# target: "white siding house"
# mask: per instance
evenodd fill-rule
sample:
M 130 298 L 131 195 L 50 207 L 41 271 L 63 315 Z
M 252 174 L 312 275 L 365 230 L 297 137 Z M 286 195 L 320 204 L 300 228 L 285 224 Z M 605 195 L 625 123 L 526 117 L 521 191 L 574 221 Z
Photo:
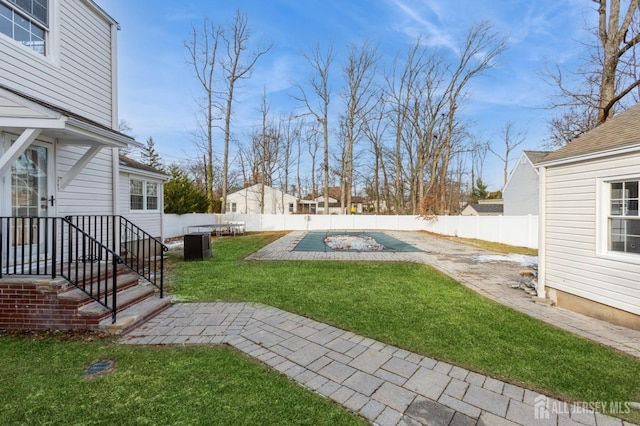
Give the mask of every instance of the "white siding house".
M 558 305 L 640 330 L 640 218 L 639 214 L 640 158 L 640 105 L 636 105 L 576 139 L 557 151 L 550 154 L 539 164 L 541 204 L 540 209 L 539 296 L 553 299 Z
M 163 234 L 162 230 L 164 205 L 164 183 L 170 178 L 166 174 L 154 168 L 131 159 L 121 154 L 119 159 L 120 167 L 120 214 L 142 228 L 151 235 L 163 241 Z
M 0 178 L 0 216 L 61 216 L 85 214 L 113 215 L 119 213 L 118 202 L 119 174 L 118 149 L 137 144 L 132 138 L 118 132 L 116 56 L 116 33 L 119 25 L 91 0 L 72 0 L 44 1 L 26 0 L 19 2 L 0 2 L 0 50 L 2 57 L 0 64 Z M 27 20 L 31 29 L 29 40 L 14 30 L 19 23 Z M 22 179 L 20 173 L 29 168 L 28 179 Z
M 262 193 L 263 186 L 259 183 L 227 195 L 226 213 L 253 214 L 293 214 L 297 212 L 297 198 L 294 196 L 268 186 L 264 185 L 264 197 Z M 261 208 L 264 203 L 264 210 Z
M 134 199 L 127 189 L 135 177 L 149 178 L 150 186 L 141 178 L 143 191 L 162 181 L 161 177 L 134 170 L 127 164 L 120 168 L 119 149 L 142 145 L 118 130 L 116 55 L 117 23 L 91 0 L 0 0 L 0 242 L 0 286 L 13 291 L 0 291 L 0 306 L 5 314 L 0 319 L 0 328 L 67 329 L 109 330 L 119 334 L 168 307 L 169 301 L 163 298 L 164 245 L 153 235 L 161 236 L 162 216 L 159 199 L 154 201 L 153 190 L 143 193 L 141 202 L 158 209 L 143 215 L 132 214 L 128 201 Z M 26 290 L 14 298 L 15 286 Z M 73 297 L 57 296 L 73 291 Z M 145 279 L 151 286 L 140 284 L 139 279 Z M 136 225 L 135 219 L 141 219 L 141 226 Z
M 539 174 L 534 165 L 542 160 L 550 152 L 546 151 L 523 151 L 516 165 L 512 171 L 505 186 L 502 191 L 502 197 L 504 201 L 504 209 L 503 213 L 505 216 L 524 215 L 539 215 Z

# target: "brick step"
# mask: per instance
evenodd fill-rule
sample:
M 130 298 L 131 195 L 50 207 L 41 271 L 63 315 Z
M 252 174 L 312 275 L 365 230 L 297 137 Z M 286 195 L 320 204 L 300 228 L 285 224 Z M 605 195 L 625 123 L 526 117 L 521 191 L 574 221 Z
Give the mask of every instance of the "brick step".
M 73 286 L 68 290 L 57 295 L 59 300 L 67 302 L 76 303 L 79 308 L 87 304 L 93 303 L 93 300 L 90 296 L 80 289 Z M 87 282 L 85 289 L 92 295 L 98 297 L 104 297 L 104 294 L 111 294 L 113 287 L 113 280 L 109 277 L 106 281 L 102 280 L 99 282 Z M 137 285 L 138 283 L 138 275 L 134 273 L 120 273 L 116 279 L 118 292 L 126 290 Z
M 150 285 L 142 285 L 138 284 L 125 290 L 119 290 L 117 294 L 117 313 L 121 312 L 134 304 L 139 303 L 151 297 L 155 294 L 154 287 Z M 79 315 L 85 317 L 95 317 L 101 320 L 108 317 L 111 320 L 111 311 L 99 303 L 92 300 L 91 303 L 85 305 L 78 309 Z
M 168 308 L 171 304 L 171 300 L 167 298 L 152 297 L 130 306 L 117 314 L 116 323 L 111 324 L 111 317 L 103 319 L 100 323 L 99 328 L 113 335 L 121 335 L 126 333 Z

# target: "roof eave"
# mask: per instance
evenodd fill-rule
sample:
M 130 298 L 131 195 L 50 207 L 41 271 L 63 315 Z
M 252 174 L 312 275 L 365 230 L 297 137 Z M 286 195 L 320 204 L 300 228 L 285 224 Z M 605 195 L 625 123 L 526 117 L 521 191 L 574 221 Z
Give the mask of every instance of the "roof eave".
M 169 176 L 164 173 L 158 172 L 158 173 L 140 169 L 133 167 L 122 165 L 120 165 L 120 170 L 122 171 L 141 176 L 154 178 L 159 180 L 166 181 L 170 180 L 170 176 Z
M 547 167 L 551 167 L 579 162 L 592 160 L 609 157 L 611 156 L 632 153 L 640 150 L 640 142 L 630 145 L 628 145 L 621 147 L 579 155 L 548 161 L 541 162 L 534 165 L 536 168 Z

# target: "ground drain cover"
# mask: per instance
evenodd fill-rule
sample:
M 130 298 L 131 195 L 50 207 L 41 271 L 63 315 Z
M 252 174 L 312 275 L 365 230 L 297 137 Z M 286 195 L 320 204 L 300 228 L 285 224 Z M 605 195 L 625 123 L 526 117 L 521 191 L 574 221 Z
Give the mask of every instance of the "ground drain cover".
M 110 359 L 103 359 L 96 361 L 89 366 L 85 371 L 85 378 L 93 378 L 107 374 L 111 372 L 115 369 L 116 364 L 114 360 Z

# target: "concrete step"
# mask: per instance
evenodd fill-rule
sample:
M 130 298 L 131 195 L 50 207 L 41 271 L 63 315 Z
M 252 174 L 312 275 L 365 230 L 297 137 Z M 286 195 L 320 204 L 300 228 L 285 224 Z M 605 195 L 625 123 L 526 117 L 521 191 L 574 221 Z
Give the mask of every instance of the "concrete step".
M 148 285 L 138 285 L 125 290 L 119 291 L 118 290 L 116 303 L 118 308 L 116 312 L 121 312 L 130 306 L 143 301 L 153 296 L 155 287 Z M 82 316 L 93 316 L 101 318 L 105 316 L 111 317 L 111 311 L 109 310 L 99 303 L 92 300 L 91 303 L 85 305 L 78 309 L 78 313 Z
M 111 317 L 103 319 L 100 323 L 100 329 L 114 335 L 120 335 L 124 334 L 140 325 L 166 309 L 171 305 L 171 300 L 167 298 L 152 297 L 130 306 L 117 314 L 116 323 L 111 324 Z
M 57 299 L 65 301 L 73 302 L 77 303 L 79 307 L 82 306 L 93 303 L 93 299 L 79 288 L 71 287 L 69 290 L 59 294 Z M 101 281 L 100 283 L 93 283 L 93 287 L 90 283 L 86 283 L 86 290 L 90 292 L 93 295 L 98 296 L 99 291 L 100 297 L 104 297 L 105 292 L 111 294 L 113 286 L 113 280 L 109 278 L 105 281 Z M 118 292 L 128 289 L 137 285 L 138 283 L 138 275 L 134 273 L 123 273 L 118 275 L 117 280 L 117 286 Z

